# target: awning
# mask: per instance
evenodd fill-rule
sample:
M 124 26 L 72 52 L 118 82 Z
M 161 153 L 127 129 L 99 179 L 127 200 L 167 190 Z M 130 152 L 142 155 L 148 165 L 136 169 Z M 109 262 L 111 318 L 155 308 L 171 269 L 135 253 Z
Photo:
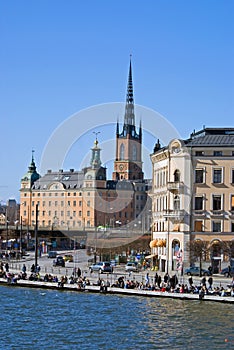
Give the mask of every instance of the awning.
M 144 257 L 146 258 L 144 259 L 150 259 L 156 256 L 156 254 L 152 254 Z

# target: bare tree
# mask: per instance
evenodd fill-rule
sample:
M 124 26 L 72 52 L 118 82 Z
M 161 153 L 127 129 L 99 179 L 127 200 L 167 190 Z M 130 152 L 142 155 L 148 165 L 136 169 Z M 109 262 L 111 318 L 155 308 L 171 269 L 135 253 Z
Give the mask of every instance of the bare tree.
M 208 242 L 200 240 L 196 239 L 198 240 L 193 240 L 189 242 L 188 243 L 188 248 L 190 252 L 190 259 L 193 264 L 198 259 L 199 259 L 200 275 L 200 276 L 202 275 L 201 270 L 202 272 L 202 260 L 205 259 L 206 256 L 209 251 L 209 246 Z

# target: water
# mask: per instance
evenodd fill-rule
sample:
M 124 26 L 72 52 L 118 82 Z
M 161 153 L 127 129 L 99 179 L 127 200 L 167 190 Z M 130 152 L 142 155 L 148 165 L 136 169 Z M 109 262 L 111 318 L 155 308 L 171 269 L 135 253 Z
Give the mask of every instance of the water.
M 85 292 L 77 293 L 73 292 L 23 288 L 0 286 L 1 303 L 0 310 L 1 319 L 0 336 L 0 349 L 48 349 L 92 349 L 118 350 L 125 349 L 229 349 L 234 349 L 233 318 L 233 305 L 200 301 L 187 301 L 168 299 L 96 294 Z

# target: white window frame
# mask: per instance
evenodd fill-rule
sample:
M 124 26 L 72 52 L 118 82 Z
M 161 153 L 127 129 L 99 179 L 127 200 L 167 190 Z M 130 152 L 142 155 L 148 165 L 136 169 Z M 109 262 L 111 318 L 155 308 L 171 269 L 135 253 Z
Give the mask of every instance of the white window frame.
M 206 182 L 206 168 L 204 167 L 196 167 L 194 171 L 194 183 L 198 185 L 201 184 L 205 184 Z M 196 171 L 198 170 L 202 170 L 203 172 L 203 182 L 196 182 Z
M 212 183 L 216 185 L 221 184 L 225 183 L 224 182 L 224 167 L 218 166 L 213 166 L 212 169 Z M 214 182 L 214 171 L 217 170 L 221 170 L 221 182 Z
M 210 207 L 212 211 L 220 211 L 218 210 L 222 211 L 223 209 L 224 198 L 224 194 L 216 193 L 212 193 L 211 196 L 211 203 Z M 215 196 L 220 196 L 221 198 L 221 209 L 213 209 L 213 197 Z

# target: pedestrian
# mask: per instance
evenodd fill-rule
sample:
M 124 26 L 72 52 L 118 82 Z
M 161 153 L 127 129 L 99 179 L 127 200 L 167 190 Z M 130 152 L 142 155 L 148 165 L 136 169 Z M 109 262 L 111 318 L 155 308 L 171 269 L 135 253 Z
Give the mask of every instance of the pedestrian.
M 26 266 L 27 265 L 23 264 L 22 271 L 25 275 L 26 272 Z
M 33 263 L 31 267 L 31 272 L 34 273 L 35 271 L 35 265 Z
M 202 285 L 202 286 L 206 287 L 206 277 L 204 276 L 201 281 Z
M 145 283 L 147 287 L 149 284 L 149 273 L 147 273 L 145 277 Z
M 154 277 L 154 284 L 156 287 L 158 280 L 158 276 L 157 271 Z
M 5 264 L 5 268 L 6 272 L 9 272 L 9 265 L 7 261 Z
M 188 280 L 190 286 L 194 285 L 193 284 L 193 279 L 191 275 Z
M 78 279 L 81 275 L 81 270 L 78 266 L 77 271 L 77 273 Z
M 213 280 L 214 279 L 210 276 L 208 280 L 209 285 L 209 289 L 212 290 Z
M 161 276 L 159 274 L 158 279 L 158 283 L 157 281 L 158 285 L 159 289 L 161 286 Z

